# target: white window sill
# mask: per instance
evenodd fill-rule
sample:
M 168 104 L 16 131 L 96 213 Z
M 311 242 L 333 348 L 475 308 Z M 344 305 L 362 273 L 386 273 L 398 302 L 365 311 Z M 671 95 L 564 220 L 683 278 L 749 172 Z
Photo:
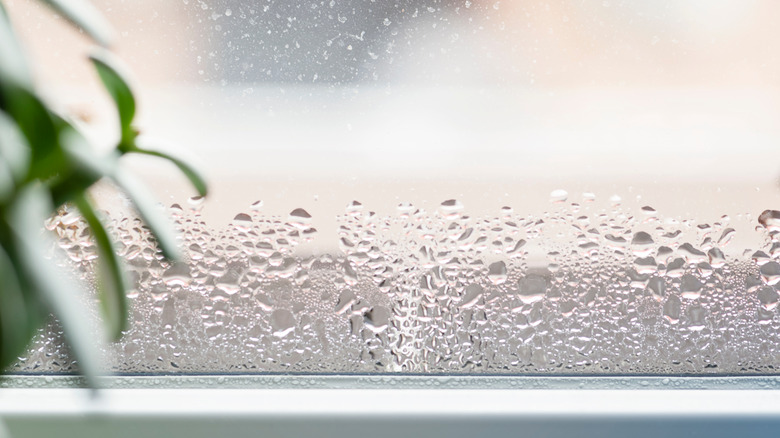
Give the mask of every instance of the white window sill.
M 414 436 L 437 437 L 512 436 L 647 437 L 688 436 L 726 437 L 772 436 L 780 425 L 780 392 L 760 390 L 700 390 L 480 389 L 105 389 L 95 396 L 87 389 L 49 388 L 0 390 L 0 413 L 12 438 L 32 436 L 82 437 L 87 436 L 142 437 L 152 436 L 183 437 L 245 436 L 318 437 L 396 437 Z

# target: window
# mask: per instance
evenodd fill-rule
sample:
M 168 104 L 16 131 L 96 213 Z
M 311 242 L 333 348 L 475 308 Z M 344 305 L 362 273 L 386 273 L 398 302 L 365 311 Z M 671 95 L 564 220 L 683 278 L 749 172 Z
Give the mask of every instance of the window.
M 776 211 L 779 151 L 776 37 L 773 2 L 695 2 L 682 5 L 639 2 L 369 1 L 258 2 L 185 0 L 181 2 L 98 2 L 122 34 L 118 50 L 137 73 L 145 134 L 170 141 L 172 149 L 194 156 L 211 177 L 213 196 L 207 200 L 189 199 L 184 184 L 153 163 L 133 163 L 149 177 L 180 230 L 189 262 L 172 266 L 159 260 L 147 235 L 110 186 L 95 187 L 114 219 L 122 254 L 136 279 L 132 329 L 105 353 L 110 371 L 123 375 L 367 374 L 590 376 L 742 376 L 774 374 L 777 356 L 780 211 Z M 21 1 L 8 5 L 38 57 L 48 93 L 73 115 L 82 118 L 93 136 L 110 144 L 110 117 L 85 65 L 63 61 L 84 50 L 83 41 L 46 12 Z M 54 326 L 11 371 L 18 374 L 71 374 L 75 366 Z M 76 272 L 87 272 L 94 254 L 77 218 L 67 212 L 51 225 Z

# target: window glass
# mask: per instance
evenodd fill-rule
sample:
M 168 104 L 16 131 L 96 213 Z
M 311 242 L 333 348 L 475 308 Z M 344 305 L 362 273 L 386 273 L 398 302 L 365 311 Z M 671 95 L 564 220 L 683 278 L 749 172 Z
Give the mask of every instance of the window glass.
M 310 2 L 199 0 L 173 2 L 96 0 L 120 34 L 117 50 L 136 75 L 144 137 L 194 161 L 209 175 L 213 192 L 207 200 L 190 199 L 187 184 L 167 166 L 141 160 L 127 163 L 146 177 L 178 227 L 188 261 L 173 265 L 161 260 L 148 233 L 111 186 L 101 184 L 93 191 L 111 217 L 134 282 L 131 329 L 105 352 L 110 371 L 131 374 L 243 373 L 620 374 L 773 374 L 780 341 L 777 284 L 780 280 L 779 127 L 780 28 L 772 23 L 780 5 L 770 1 L 412 1 L 330 0 Z M 31 3 L 14 1 L 7 5 L 38 66 L 39 82 L 48 97 L 105 145 L 113 144 L 113 115 L 83 56 L 89 45 L 58 17 Z M 90 282 L 95 252 L 78 216 L 66 211 L 49 223 L 73 272 Z M 57 326 L 52 325 L 11 370 L 18 373 L 68 373 L 76 369 Z

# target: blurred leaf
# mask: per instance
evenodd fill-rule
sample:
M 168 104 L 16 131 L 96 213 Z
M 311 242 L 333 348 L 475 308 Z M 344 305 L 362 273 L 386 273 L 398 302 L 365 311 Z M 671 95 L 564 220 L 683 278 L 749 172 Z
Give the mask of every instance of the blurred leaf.
M 111 45 L 114 38 L 114 33 L 111 26 L 101 13 L 90 3 L 86 0 L 41 0 L 55 11 L 80 28 L 99 44 L 106 47 Z
M 14 181 L 19 182 L 26 176 L 27 168 L 29 164 L 30 155 L 30 151 L 25 139 L 16 122 L 12 119 L 4 112 L 0 110 L 0 157 L 5 163 L 13 177 Z
M 4 6 L 0 2 L 0 84 L 7 81 L 13 82 L 18 86 L 24 87 L 28 89 L 32 88 L 31 76 L 24 53 L 15 36 L 8 16 Z
M 27 175 L 28 180 L 37 179 L 44 180 L 59 173 L 64 162 L 64 158 L 53 117 L 43 102 L 28 90 L 5 82 L 2 91 L 2 100 L 0 106 L 4 112 L 10 116 L 24 135 L 31 149 L 30 164 Z
M 126 146 L 132 145 L 136 134 L 132 127 L 132 123 L 135 115 L 136 105 L 134 95 L 130 86 L 129 75 L 121 61 L 108 51 L 104 50 L 93 53 L 90 58 L 94 65 L 103 84 L 115 102 L 120 120 L 121 132 L 121 137 L 120 148 Z
M 0 369 L 6 368 L 22 354 L 30 340 L 34 322 L 29 313 L 29 309 L 26 305 L 24 293 L 16 274 L 14 265 L 4 249 L 0 246 L 0 277 L 3 281 L 0 285 L 0 343 Z
M 0 157 L 0 205 L 6 202 L 13 196 L 14 192 L 15 184 L 13 176 L 10 169 L 8 168 L 7 163 L 2 160 L 2 157 Z
M 17 262 L 18 273 L 25 278 L 24 283 L 30 286 L 45 303 L 59 320 L 67 334 L 66 338 L 79 364 L 80 371 L 87 379 L 90 386 L 97 387 L 100 359 L 98 345 L 101 340 L 95 338 L 91 327 L 98 327 L 91 320 L 89 313 L 84 310 L 85 299 L 80 292 L 81 288 L 59 272 L 47 256 L 47 248 L 53 244 L 47 234 L 42 234 L 42 225 L 53 209 L 51 201 L 41 185 L 27 185 L 18 195 L 8 211 L 7 220 L 11 230 L 14 251 L 8 255 Z
M 159 157 L 167 160 L 179 168 L 179 169 L 187 178 L 195 188 L 200 196 L 206 196 L 208 192 L 207 185 L 204 178 L 190 165 L 180 159 L 165 153 L 135 146 L 130 149 L 129 152 L 142 154 Z
M 117 167 L 118 155 L 113 151 L 108 154 L 97 154 L 86 138 L 75 128 L 69 126 L 65 129 L 62 129 L 59 136 L 61 146 L 63 153 L 67 160 L 71 171 L 88 178 L 92 179 L 93 183 L 100 179 L 100 178 L 113 175 Z
M 13 196 L 16 186 L 26 175 L 29 156 L 29 148 L 27 147 L 23 136 L 15 122 L 2 111 L 0 111 L 0 204 L 4 204 Z
M 141 184 L 131 175 L 120 168 L 115 172 L 114 177 L 115 182 L 120 186 L 132 201 L 136 209 L 157 240 L 159 248 L 167 259 L 174 261 L 182 259 L 178 246 L 175 232 L 172 225 L 142 184 Z
M 118 163 L 118 154 L 114 151 L 104 155 L 96 154 L 86 138 L 74 127 L 67 121 L 56 114 L 52 114 L 55 123 L 58 127 L 60 144 L 64 159 L 60 167 L 60 172 L 54 177 L 46 181 L 55 205 L 60 205 L 73 200 L 75 195 L 79 194 L 87 189 L 103 177 L 112 176 Z
M 123 268 L 117 256 L 111 239 L 102 222 L 84 193 L 80 193 L 74 200 L 74 204 L 79 210 L 89 226 L 97 246 L 99 255 L 98 262 L 98 277 L 99 297 L 104 317 L 108 325 L 111 338 L 117 340 L 121 337 L 122 331 L 126 329 L 128 313 L 126 290 L 127 283 Z

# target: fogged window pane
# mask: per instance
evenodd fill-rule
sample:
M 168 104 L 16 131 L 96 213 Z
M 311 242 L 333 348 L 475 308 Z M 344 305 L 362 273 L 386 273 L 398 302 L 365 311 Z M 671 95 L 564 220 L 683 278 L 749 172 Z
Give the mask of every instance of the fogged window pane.
M 188 262 L 173 266 L 161 260 L 146 231 L 110 186 L 96 187 L 95 194 L 112 216 L 121 251 L 135 280 L 132 329 L 106 353 L 112 370 L 125 373 L 343 373 L 738 374 L 773 373 L 778 350 L 779 213 L 777 180 L 779 167 L 778 31 L 771 21 L 779 7 L 772 2 L 611 2 L 405 1 L 250 2 L 189 0 L 181 2 L 99 2 L 121 34 L 118 50 L 136 72 L 146 142 L 159 142 L 199 163 L 211 178 L 213 193 L 207 200 L 190 200 L 186 185 L 166 167 L 143 161 L 130 163 L 151 182 L 180 230 Z M 42 9 L 16 2 L 9 8 L 39 61 L 41 86 L 67 112 L 82 119 L 92 136 L 110 146 L 113 118 L 86 65 L 73 60 L 85 49 L 85 43 Z M 90 281 L 94 251 L 78 217 L 65 213 L 49 224 L 74 271 Z M 51 327 L 14 372 L 61 372 L 75 369 L 56 327 Z

